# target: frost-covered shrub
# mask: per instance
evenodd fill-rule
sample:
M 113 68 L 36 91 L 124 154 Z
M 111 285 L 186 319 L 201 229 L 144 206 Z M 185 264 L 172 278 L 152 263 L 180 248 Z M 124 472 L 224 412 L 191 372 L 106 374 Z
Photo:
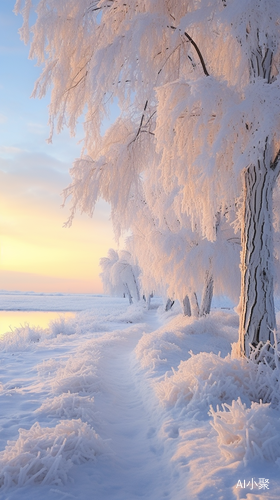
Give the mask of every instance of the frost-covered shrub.
M 56 375 L 53 380 L 52 385 L 54 392 L 59 394 L 64 393 L 92 393 L 100 390 L 101 386 L 100 378 L 97 373 L 97 368 L 95 362 L 97 361 L 92 353 L 80 353 L 80 355 L 71 357 L 67 361 L 66 365 L 58 369 Z
M 61 334 L 64 335 L 71 335 L 77 333 L 77 323 L 73 318 L 65 319 L 65 317 L 61 316 L 58 318 L 50 321 L 48 328 L 49 330 L 49 334 L 51 337 L 55 337 Z
M 256 458 L 275 462 L 280 456 L 279 413 L 271 408 L 269 404 L 257 403 L 252 403 L 251 408 L 246 408 L 239 398 L 235 401 L 232 401 L 232 405 L 222 404 L 222 410 L 214 411 L 212 406 L 209 413 L 213 418 L 211 424 L 218 434 L 218 445 L 222 453 L 228 462 L 244 460 L 245 463 L 251 459 Z
M 191 354 L 190 359 L 181 362 L 177 370 L 170 376 L 166 375 L 164 380 L 156 384 L 156 392 L 163 403 L 170 405 L 186 405 L 188 412 L 201 413 L 207 413 L 210 405 L 214 406 L 224 403 L 230 404 L 239 397 L 248 408 L 253 400 L 258 403 L 261 399 L 264 403 L 270 402 L 275 408 L 280 406 L 280 377 L 279 370 L 273 370 L 265 364 L 257 364 L 252 361 L 243 359 L 232 359 L 230 355 L 223 358 L 212 353 L 201 352 L 197 355 Z
M 64 335 L 70 335 L 75 333 L 79 333 L 79 328 L 77 324 L 72 318 L 66 319 L 63 317 L 50 321 L 48 327 L 43 329 L 38 326 L 31 326 L 27 323 L 20 327 L 17 327 L 6 333 L 0 339 L 0 351 L 12 352 L 23 351 L 28 349 L 38 343 L 56 337 L 61 334 Z
M 64 483 L 69 479 L 68 474 L 71 467 L 75 464 L 80 464 L 90 460 L 95 460 L 96 455 L 101 454 L 106 451 L 106 445 L 90 426 L 80 420 L 66 420 L 61 422 L 55 428 L 42 428 L 37 421 L 29 430 L 19 429 L 19 438 L 15 441 L 9 441 L 4 451 L 0 453 L 0 488 L 7 488 L 15 485 L 22 486 L 33 483 L 52 484 L 59 484 Z
M 47 376 L 48 377 L 53 377 L 54 373 L 58 370 L 61 365 L 60 361 L 53 358 L 48 359 L 42 361 L 42 362 L 35 366 L 41 378 L 45 380 Z
M 157 385 L 156 391 L 161 401 L 169 405 L 188 405 L 188 411 L 207 413 L 209 406 L 218 404 L 222 401 L 231 403 L 232 399 L 237 398 L 243 382 L 239 363 L 231 364 L 229 355 L 224 359 L 212 353 L 203 352 L 197 355 L 191 354 L 190 360 L 182 361 L 175 372 L 174 368 L 171 376 L 166 375 L 164 380 Z M 247 397 L 247 402 L 249 405 L 250 401 Z
M 62 419 L 80 419 L 83 421 L 92 421 L 94 417 L 94 413 L 93 409 L 94 399 L 93 397 L 85 396 L 80 396 L 77 394 L 66 393 L 60 395 L 52 398 L 47 398 L 44 402 L 36 411 L 36 413 L 44 413 L 51 417 L 56 417 Z
M 15 328 L 1 337 L 0 342 L 0 350 L 10 352 L 22 351 L 28 349 L 32 345 L 37 344 L 46 334 L 46 330 L 39 327 L 32 327 L 27 323 L 25 323 L 24 326 Z

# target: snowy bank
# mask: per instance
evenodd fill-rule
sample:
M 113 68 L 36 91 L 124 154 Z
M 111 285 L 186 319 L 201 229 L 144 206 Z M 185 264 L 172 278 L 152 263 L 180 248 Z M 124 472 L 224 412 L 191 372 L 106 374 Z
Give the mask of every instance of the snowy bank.
M 237 340 L 238 318 L 234 311 L 217 309 L 209 316 L 196 320 L 182 316 L 178 307 L 165 314 L 163 308 L 148 310 L 141 305 L 128 307 L 124 301 L 105 298 L 103 307 L 99 299 L 94 308 L 86 310 L 67 320 L 63 318 L 50 323 L 47 329 L 23 327 L 7 334 L 0 340 L 0 398 L 2 413 L 0 421 L 0 499 L 19 500 L 75 498 L 81 500 L 92 498 L 116 500 L 135 500 L 141 496 L 147 500 L 246 499 L 280 498 L 279 470 L 280 462 L 280 404 L 279 369 L 272 370 L 267 366 L 234 358 L 230 346 Z

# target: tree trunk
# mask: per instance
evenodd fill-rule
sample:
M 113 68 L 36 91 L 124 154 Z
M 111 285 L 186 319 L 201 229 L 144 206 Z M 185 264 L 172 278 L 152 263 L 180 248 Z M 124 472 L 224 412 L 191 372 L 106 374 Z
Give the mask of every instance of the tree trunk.
M 183 300 L 183 315 L 186 316 L 191 316 L 191 308 L 190 301 L 188 296 L 187 294 Z
M 168 297 L 166 304 L 165 311 L 169 311 L 172 307 L 174 303 L 174 300 L 172 300 L 169 298 Z
M 206 315 L 210 313 L 212 300 L 213 296 L 214 281 L 213 276 L 211 270 L 207 270 L 205 274 L 205 278 L 204 285 L 201 302 L 200 312 L 200 316 L 202 316 Z
M 150 309 L 151 301 L 152 296 L 153 298 L 153 294 L 149 294 L 147 298 L 146 297 L 145 293 L 143 296 L 143 300 L 145 301 L 147 305 L 147 309 Z
M 241 233 L 241 308 L 239 334 L 239 346 L 241 356 L 249 357 L 251 350 L 251 346 L 256 347 L 260 341 L 264 343 L 270 341 L 274 345 L 274 338 L 273 331 L 276 326 L 274 303 L 273 278 L 273 246 L 272 223 L 272 192 L 276 174 L 272 167 L 270 149 L 267 143 L 262 159 L 258 161 L 257 165 L 251 165 L 244 171 L 244 200 Z
M 273 330 L 276 326 L 274 303 L 273 268 L 273 240 L 272 217 L 272 192 L 279 169 L 279 152 L 272 163 L 272 148 L 267 137 L 263 154 L 258 160 L 256 165 L 250 165 L 244 170 L 243 183 L 243 209 L 241 231 L 241 294 L 240 301 L 241 309 L 239 331 L 239 345 L 240 355 L 249 357 L 252 347 L 256 347 L 260 342 L 265 343 L 269 341 L 273 346 L 274 342 Z M 249 61 L 250 79 L 252 84 L 261 77 L 267 84 L 271 83 L 271 73 L 273 57 L 272 49 L 256 46 Z M 256 38 L 259 42 L 258 32 Z
M 190 297 L 191 315 L 195 317 L 199 317 L 200 313 L 200 311 L 197 296 L 195 292 L 192 292 L 190 296 Z
M 126 289 L 128 295 L 129 301 L 130 306 L 133 302 L 132 296 L 129 288 L 127 283 L 124 284 L 124 285 Z
M 133 272 L 132 272 L 134 284 L 135 284 L 135 289 L 136 293 L 137 301 L 140 301 L 140 296 L 139 287 L 135 276 Z

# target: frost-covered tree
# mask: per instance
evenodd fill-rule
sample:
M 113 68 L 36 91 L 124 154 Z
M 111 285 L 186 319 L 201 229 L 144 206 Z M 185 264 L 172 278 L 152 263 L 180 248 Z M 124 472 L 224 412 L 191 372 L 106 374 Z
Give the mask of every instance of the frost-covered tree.
M 114 265 L 118 262 L 119 258 L 118 253 L 113 249 L 109 249 L 108 252 L 107 257 L 102 257 L 99 263 L 102 270 L 100 275 L 103 285 L 104 292 L 110 295 L 115 296 L 121 295 L 126 292 L 124 292 L 122 284 L 119 283 L 115 284 L 112 278 L 112 269 Z
M 145 185 L 146 193 L 142 192 L 142 198 L 139 202 L 131 198 L 128 205 L 128 211 L 133 210 L 135 215 L 131 225 L 132 234 L 130 248 L 140 267 L 141 271 L 140 279 L 144 290 L 155 290 L 163 296 L 173 297 L 179 300 L 186 315 L 203 316 L 210 312 L 214 285 L 218 294 L 227 295 L 237 302 L 240 288 L 239 265 L 240 243 L 240 235 L 235 233 L 231 224 L 235 212 L 229 209 L 226 214 L 216 214 L 216 239 L 212 243 L 203 237 L 198 229 L 192 230 L 190 217 L 183 213 L 178 216 L 174 202 L 174 194 L 164 192 L 159 184 L 151 186 L 147 177 Z
M 77 119 L 84 113 L 85 142 L 81 158 L 75 162 L 72 171 L 73 182 L 64 194 L 72 196 L 72 218 L 77 208 L 92 215 L 97 198 L 102 197 L 111 203 L 113 220 L 117 232 L 129 227 L 134 214 L 126 210 L 131 196 L 137 199 L 147 172 L 152 172 L 167 193 L 175 177 L 178 188 L 173 194 L 183 201 L 177 205 L 178 215 L 185 213 L 190 217 L 193 230 L 197 228 L 210 242 L 216 239 L 216 213 L 225 213 L 228 207 L 239 205 L 238 217 L 241 233 L 240 355 L 249 356 L 251 347 L 267 341 L 273 342 L 275 323 L 272 258 L 273 253 L 272 194 L 280 168 L 280 95 L 278 71 L 280 55 L 280 0 L 141 0 L 79 0 L 40 0 L 37 9 L 38 17 L 34 27 L 30 55 L 44 66 L 33 95 L 44 96 L 48 87 L 52 87 L 50 110 L 51 136 L 55 123 L 58 131 L 66 124 L 74 134 Z M 99 127 L 117 98 L 121 113 L 103 137 Z M 28 19 L 32 1 L 26 0 L 22 11 L 25 20 L 22 30 L 23 39 L 29 40 Z M 20 13 L 22 2 L 18 0 L 16 10 Z
M 114 296 L 119 296 L 128 295 L 129 303 L 132 304 L 134 299 L 139 302 L 140 298 L 139 283 L 138 279 L 139 271 L 137 266 L 133 264 L 130 252 L 123 250 L 118 253 L 114 249 L 109 249 L 108 256 L 100 259 L 100 264 L 102 271 L 100 275 L 102 280 L 105 292 Z

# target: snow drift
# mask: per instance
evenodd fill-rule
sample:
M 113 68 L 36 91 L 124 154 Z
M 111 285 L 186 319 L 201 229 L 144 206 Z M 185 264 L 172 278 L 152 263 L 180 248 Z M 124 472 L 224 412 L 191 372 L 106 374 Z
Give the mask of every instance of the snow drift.
M 4 451 L 0 453 L 0 487 L 8 488 L 15 485 L 20 486 L 39 483 L 46 484 L 65 484 L 69 477 L 69 471 L 74 464 L 80 464 L 90 460 L 95 460 L 96 455 L 99 455 L 106 450 L 106 446 L 102 440 L 90 426 L 80 420 L 66 420 L 62 421 L 53 428 L 42 428 L 37 421 L 29 430 L 19 429 L 19 438 L 15 441 L 9 441 Z

